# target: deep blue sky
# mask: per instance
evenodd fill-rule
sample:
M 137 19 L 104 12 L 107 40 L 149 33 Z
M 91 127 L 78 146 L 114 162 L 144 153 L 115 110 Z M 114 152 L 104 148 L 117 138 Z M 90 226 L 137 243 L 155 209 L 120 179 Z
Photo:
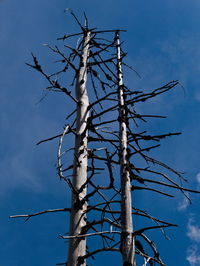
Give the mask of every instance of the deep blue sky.
M 56 236 L 67 231 L 67 214 L 57 214 L 34 218 L 25 224 L 23 220 L 9 220 L 7 216 L 14 214 L 27 213 L 45 209 L 65 207 L 69 198 L 66 192 L 64 184 L 58 180 L 54 166 L 56 158 L 56 143 L 38 147 L 34 144 L 39 140 L 57 133 L 62 127 L 66 114 L 70 111 L 64 98 L 59 95 L 51 94 L 41 104 L 36 104 L 41 97 L 46 84 L 40 76 L 29 69 L 25 64 L 31 60 L 30 54 L 31 50 L 40 57 L 43 64 L 49 62 L 49 52 L 41 45 L 45 43 L 55 44 L 56 38 L 66 33 L 72 33 L 78 29 L 72 18 L 63 12 L 65 8 L 72 8 L 80 18 L 85 10 L 92 26 L 105 29 L 116 28 L 121 28 L 129 30 L 122 36 L 125 41 L 124 45 L 128 53 L 128 61 L 142 76 L 141 81 L 134 75 L 127 77 L 127 81 L 132 82 L 134 86 L 141 89 L 154 88 L 174 79 L 178 79 L 184 86 L 184 90 L 179 88 L 169 96 L 159 98 L 151 104 L 151 113 L 168 114 L 169 118 L 164 124 L 164 129 L 183 132 L 182 137 L 166 140 L 158 153 L 159 158 L 168 162 L 176 168 L 185 172 L 191 187 L 196 188 L 200 187 L 200 147 L 199 142 L 200 128 L 199 124 L 200 112 L 200 81 L 199 77 L 200 69 L 200 2 L 196 0 L 139 0 L 126 0 L 122 1 L 106 0 L 99 1 L 89 0 L 82 1 L 52 0 L 35 1 L 23 0 L 0 0 L 0 101 L 0 134 L 1 138 L 0 163 L 1 168 L 0 201 L 1 214 L 0 225 L 0 237 L 1 241 L 0 256 L 1 266 L 34 266 L 53 265 L 66 259 L 66 244 Z M 175 200 L 155 202 L 153 198 L 150 202 L 149 195 L 143 197 L 145 204 L 157 209 L 159 214 L 173 222 L 181 224 L 179 228 L 167 231 L 171 240 L 167 241 L 159 234 L 155 233 L 155 238 L 160 241 L 162 254 L 167 265 L 174 266 L 193 266 L 200 265 L 200 254 L 198 250 L 200 246 L 200 217 L 199 212 L 200 196 L 192 196 L 193 204 L 188 206 L 179 194 Z M 103 265 L 117 265 L 115 258 L 106 256 Z M 155 131 L 162 129 L 163 124 L 157 121 L 152 124 Z M 97 260 L 94 265 L 101 265 L 102 261 L 98 264 Z

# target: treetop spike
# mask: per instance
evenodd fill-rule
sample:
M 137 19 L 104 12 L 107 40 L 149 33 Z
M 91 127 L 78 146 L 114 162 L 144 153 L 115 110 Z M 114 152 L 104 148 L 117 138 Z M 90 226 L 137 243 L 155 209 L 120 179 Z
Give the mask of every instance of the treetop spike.
M 88 19 L 85 12 L 84 11 L 85 24 L 85 29 L 88 30 Z
M 70 12 L 70 13 L 74 18 L 82 30 L 85 31 L 84 27 L 83 27 L 75 14 L 71 8 L 67 8 L 63 11 L 66 12 Z

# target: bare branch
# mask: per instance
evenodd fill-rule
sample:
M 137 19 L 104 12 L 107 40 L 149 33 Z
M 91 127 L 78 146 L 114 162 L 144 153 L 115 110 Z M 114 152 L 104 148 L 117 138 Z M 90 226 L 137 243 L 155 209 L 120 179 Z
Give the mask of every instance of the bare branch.
M 140 236 L 147 242 L 153 251 L 154 253 L 154 258 L 158 259 L 160 261 L 160 265 L 165 266 L 165 265 L 162 261 L 160 257 L 159 253 L 156 248 L 153 242 L 153 241 L 150 240 L 147 236 L 142 233 Z
M 84 238 L 87 237 L 100 235 L 107 234 L 116 234 L 114 233 L 119 234 L 122 232 L 118 231 L 105 231 L 103 232 L 99 232 L 86 234 L 82 235 L 70 236 L 64 236 L 60 235 L 61 238 L 66 239 L 80 238 Z
M 151 226 L 143 228 L 133 232 L 134 235 L 141 235 L 144 231 L 149 230 L 160 228 L 166 228 L 172 226 L 170 225 L 160 225 L 156 226 Z
M 38 212 L 36 213 L 30 214 L 14 215 L 8 217 L 11 218 L 27 218 L 26 221 L 30 219 L 32 217 L 48 213 L 61 212 L 71 212 L 71 209 L 69 208 L 63 208 L 61 209 L 52 209 Z
M 173 195 L 163 192 L 159 190 L 147 187 L 144 187 L 132 186 L 132 190 L 147 190 L 151 191 L 156 192 L 165 196 L 171 197 L 175 197 Z
M 113 251 L 120 252 L 120 249 L 118 248 L 103 248 L 99 249 L 96 249 L 96 250 L 89 253 L 82 257 L 81 259 L 83 259 L 83 260 L 96 254 L 100 252 L 112 251 L 113 253 Z

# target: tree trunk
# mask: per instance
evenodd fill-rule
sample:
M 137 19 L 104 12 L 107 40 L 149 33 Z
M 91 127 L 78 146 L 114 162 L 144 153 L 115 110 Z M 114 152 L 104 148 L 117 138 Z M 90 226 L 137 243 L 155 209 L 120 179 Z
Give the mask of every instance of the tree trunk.
M 131 188 L 130 177 L 128 169 L 127 150 L 127 135 L 126 116 L 126 112 L 124 102 L 124 89 L 122 68 L 122 64 L 120 44 L 119 33 L 117 33 L 116 36 L 117 45 L 116 43 L 117 53 L 117 57 L 118 61 L 117 65 L 118 77 L 118 89 L 119 111 L 119 120 L 120 126 L 119 130 L 120 134 L 120 150 L 119 154 L 120 158 L 120 165 L 121 187 L 121 221 L 122 225 L 121 242 L 121 250 L 123 261 L 123 266 L 131 266 L 135 265 L 134 263 L 135 249 L 133 234 L 132 210 L 132 201 Z
M 77 75 L 76 88 L 76 98 L 78 102 L 77 105 L 76 129 L 75 152 L 74 157 L 73 182 L 73 188 L 76 192 L 72 192 L 71 214 L 70 221 L 70 235 L 75 236 L 83 234 L 82 229 L 86 224 L 86 218 L 85 211 L 87 207 L 87 203 L 80 202 L 86 195 L 87 187 L 86 189 L 86 185 L 80 193 L 80 188 L 86 183 L 87 177 L 87 140 L 88 136 L 87 127 L 87 120 L 89 116 L 88 107 L 89 103 L 86 86 L 87 74 L 87 64 L 89 49 L 90 33 L 88 30 L 85 34 L 83 45 L 82 56 L 80 63 L 79 71 Z M 86 239 L 75 238 L 69 240 L 68 266 L 75 266 L 80 265 L 84 266 L 87 264 L 81 261 L 81 256 L 84 256 L 86 253 Z

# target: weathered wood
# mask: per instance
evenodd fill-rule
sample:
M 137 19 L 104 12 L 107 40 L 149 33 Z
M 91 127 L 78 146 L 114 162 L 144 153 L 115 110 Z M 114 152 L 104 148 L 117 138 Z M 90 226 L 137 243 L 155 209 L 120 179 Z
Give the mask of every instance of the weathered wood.
M 81 58 L 79 71 L 77 74 L 76 89 L 77 109 L 76 130 L 75 151 L 74 158 L 73 181 L 73 186 L 76 191 L 79 192 L 79 189 L 86 183 L 87 179 L 87 168 L 88 164 L 87 147 L 87 141 L 88 134 L 86 126 L 87 126 L 87 120 L 89 116 L 89 103 L 86 86 L 87 74 L 87 65 L 89 50 L 90 33 L 88 30 L 85 34 L 83 45 L 82 56 Z M 86 217 L 85 212 L 87 208 L 87 203 L 81 204 L 81 200 L 86 196 L 87 191 L 86 187 L 79 193 L 72 193 L 71 213 L 70 222 L 70 236 L 77 236 L 83 234 L 82 229 L 86 224 Z M 74 266 L 80 265 L 84 266 L 87 264 L 84 262 L 80 262 L 79 258 L 83 257 L 86 253 L 86 242 L 85 238 L 77 238 L 75 237 L 69 240 L 68 263 L 67 265 Z
M 117 61 L 118 81 L 118 89 L 119 111 L 119 118 L 120 150 L 119 154 L 120 158 L 120 166 L 121 188 L 121 224 L 122 228 L 121 239 L 121 250 L 123 261 L 123 266 L 134 266 L 135 247 L 133 233 L 132 208 L 132 203 L 131 186 L 130 177 L 127 165 L 128 164 L 127 155 L 127 134 L 126 117 L 124 95 L 124 89 L 122 68 L 122 64 L 120 44 L 119 34 L 117 31 L 116 36 Z

